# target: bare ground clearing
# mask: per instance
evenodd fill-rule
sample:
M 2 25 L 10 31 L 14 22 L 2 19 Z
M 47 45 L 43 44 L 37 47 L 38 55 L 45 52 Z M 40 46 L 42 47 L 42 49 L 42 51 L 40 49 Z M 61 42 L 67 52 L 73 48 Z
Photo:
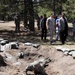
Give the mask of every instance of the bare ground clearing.
M 26 66 L 30 63 L 34 61 L 40 59 L 38 58 L 42 58 L 49 57 L 52 61 L 48 64 L 50 65 L 45 68 L 47 74 L 50 75 L 75 75 L 75 59 L 71 58 L 73 57 L 69 55 L 67 56 L 66 56 L 61 52 L 56 50 L 55 47 L 56 46 L 60 46 L 72 49 L 75 49 L 75 44 L 73 40 L 71 34 L 72 36 L 72 32 L 69 32 L 69 35 L 68 40 L 65 45 L 59 45 L 61 44 L 60 41 L 52 43 L 54 44 L 52 45 L 49 44 L 49 37 L 47 37 L 48 40 L 46 41 L 42 41 L 40 40 L 40 36 L 38 32 L 36 32 L 33 34 L 32 33 L 30 34 L 26 32 L 22 31 L 23 29 L 23 25 L 21 25 L 21 30 L 22 32 L 19 34 L 15 33 L 15 27 L 14 22 L 8 22 L 4 23 L 0 23 L 0 38 L 7 39 L 7 40 L 12 41 L 18 40 L 19 42 L 19 49 L 6 50 L 5 52 L 0 52 L 1 55 L 2 53 L 2 55 L 6 52 L 10 54 L 14 57 L 16 58 L 10 61 L 6 61 L 4 62 L 8 65 L 6 66 L 2 66 L 1 64 L 0 69 L 0 75 L 25 75 L 24 71 Z M 35 48 L 32 46 L 24 46 L 26 45 L 22 44 L 26 42 L 39 43 L 40 45 L 40 47 L 36 48 Z M 16 59 L 17 55 L 17 53 L 21 52 L 19 51 L 23 51 L 24 53 L 24 58 L 22 59 L 17 59 L 19 60 Z M 18 62 L 20 63 L 16 65 L 15 65 L 17 61 Z M 30 74 L 28 75 L 35 75 L 32 73 Z M 37 35 L 35 34 L 37 33 Z

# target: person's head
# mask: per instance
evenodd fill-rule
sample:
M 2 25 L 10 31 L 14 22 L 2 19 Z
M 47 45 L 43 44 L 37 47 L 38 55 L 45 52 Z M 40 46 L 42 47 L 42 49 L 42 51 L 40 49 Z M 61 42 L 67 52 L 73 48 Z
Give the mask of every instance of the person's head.
M 40 18 L 42 19 L 43 17 L 41 14 Z
M 55 17 L 54 13 L 52 13 L 51 16 L 53 19 Z
M 46 14 L 44 14 L 44 18 L 46 18 Z
M 62 14 L 58 15 L 58 18 L 61 18 L 62 15 L 60 15 Z
M 63 11 L 61 15 L 62 15 L 63 18 L 65 15 L 65 13 Z

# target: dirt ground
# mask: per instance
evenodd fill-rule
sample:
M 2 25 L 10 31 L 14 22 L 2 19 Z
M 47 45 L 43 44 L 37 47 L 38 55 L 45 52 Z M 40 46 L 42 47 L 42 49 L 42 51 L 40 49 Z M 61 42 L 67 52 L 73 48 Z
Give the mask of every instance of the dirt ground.
M 13 21 L 11 22 L 4 22 L 6 23 L 1 22 L 0 25 L 0 38 L 6 39 L 10 41 L 17 41 L 15 40 L 19 41 L 19 49 L 5 50 L 4 52 L 0 52 L 0 55 L 4 55 L 6 53 L 10 54 L 10 56 L 11 54 L 13 58 L 12 59 L 8 61 L 3 61 L 7 64 L 5 65 L 2 63 L 0 63 L 1 64 L 0 67 L 0 75 L 26 75 L 24 71 L 25 71 L 26 66 L 30 63 L 41 58 L 45 58 L 48 57 L 52 60 L 51 61 L 47 67 L 45 68 L 47 75 L 75 75 L 75 59 L 73 59 L 73 57 L 69 55 L 67 56 L 64 55 L 63 52 L 59 51 L 57 51 L 55 47 L 62 47 L 71 49 L 75 49 L 75 44 L 73 39 L 71 35 L 72 35 L 72 32 L 69 32 L 69 36 L 67 42 L 63 45 L 62 46 L 60 41 L 54 42 L 51 46 L 49 43 L 49 36 L 47 37 L 47 41 L 41 41 L 40 38 L 40 31 L 37 32 L 37 31 L 33 34 L 34 33 L 30 33 L 23 31 L 24 29 L 22 23 L 21 26 L 21 32 L 20 34 L 16 33 L 15 32 L 15 25 Z M 39 44 L 41 45 L 37 48 L 32 47 L 34 46 L 27 46 L 23 43 L 28 42 Z M 17 54 L 20 52 L 22 52 L 20 51 L 24 52 L 24 58 L 22 59 L 17 59 Z M 33 71 L 32 73 L 31 71 L 29 75 L 34 75 Z

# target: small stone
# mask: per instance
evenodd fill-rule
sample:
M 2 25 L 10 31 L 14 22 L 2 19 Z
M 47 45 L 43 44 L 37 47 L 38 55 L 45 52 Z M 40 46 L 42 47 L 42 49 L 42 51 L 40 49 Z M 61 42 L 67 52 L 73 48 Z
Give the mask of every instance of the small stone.
M 41 45 L 38 44 L 33 44 L 33 47 L 37 48 Z
M 68 55 L 68 51 L 66 51 L 65 50 L 64 55 Z
M 33 44 L 29 42 L 28 42 L 24 44 L 27 46 L 31 46 Z

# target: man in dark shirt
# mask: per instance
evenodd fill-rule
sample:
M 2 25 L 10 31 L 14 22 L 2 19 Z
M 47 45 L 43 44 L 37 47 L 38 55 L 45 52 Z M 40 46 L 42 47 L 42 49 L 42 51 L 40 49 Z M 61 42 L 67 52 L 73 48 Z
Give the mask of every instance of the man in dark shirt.
M 44 16 L 44 17 L 41 21 L 41 40 L 43 40 L 43 36 L 45 41 L 46 39 L 47 33 L 46 22 L 47 18 L 45 13 Z
M 61 29 L 60 32 L 60 41 L 63 43 L 61 44 L 65 44 L 66 38 L 67 40 L 68 32 L 68 24 L 66 16 L 65 18 L 65 13 L 61 13 L 63 14 L 60 16 L 62 16 L 60 22 Z

